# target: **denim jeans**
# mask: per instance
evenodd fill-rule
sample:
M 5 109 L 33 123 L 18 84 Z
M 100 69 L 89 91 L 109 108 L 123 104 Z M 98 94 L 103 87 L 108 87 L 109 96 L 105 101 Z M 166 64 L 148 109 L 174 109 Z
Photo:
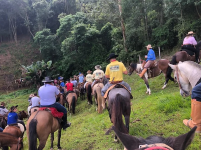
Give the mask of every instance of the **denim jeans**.
M 40 107 L 53 107 L 57 109 L 57 111 L 65 113 L 63 114 L 66 115 L 67 113 L 67 112 L 66 108 L 59 103 L 55 102 L 57 103 L 55 103 L 51 105 L 40 105 Z
M 201 83 L 199 83 L 199 84 L 195 86 L 192 90 L 192 94 L 191 97 L 192 99 L 196 99 L 196 100 L 201 102 Z

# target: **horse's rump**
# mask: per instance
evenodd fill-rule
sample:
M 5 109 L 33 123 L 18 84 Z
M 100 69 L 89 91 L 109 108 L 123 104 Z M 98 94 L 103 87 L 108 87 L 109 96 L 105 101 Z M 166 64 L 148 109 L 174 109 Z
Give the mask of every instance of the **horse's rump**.
M 181 49 L 180 51 L 186 52 L 187 54 L 191 56 L 195 55 L 196 54 L 192 51 L 188 49 Z

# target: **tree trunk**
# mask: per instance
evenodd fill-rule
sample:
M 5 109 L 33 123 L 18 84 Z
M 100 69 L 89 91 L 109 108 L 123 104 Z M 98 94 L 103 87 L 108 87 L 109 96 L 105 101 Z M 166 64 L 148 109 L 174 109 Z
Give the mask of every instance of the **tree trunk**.
M 118 0 L 119 9 L 121 21 L 122 32 L 123 36 L 124 44 L 125 51 L 128 52 L 126 45 L 126 41 L 125 30 L 124 21 L 122 15 L 122 9 L 121 4 L 121 0 Z

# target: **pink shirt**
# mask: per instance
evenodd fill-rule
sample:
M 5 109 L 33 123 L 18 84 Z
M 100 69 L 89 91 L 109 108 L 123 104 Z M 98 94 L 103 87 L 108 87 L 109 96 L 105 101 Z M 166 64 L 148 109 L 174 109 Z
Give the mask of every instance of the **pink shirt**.
M 183 41 L 183 45 L 188 45 L 189 44 L 193 45 L 197 45 L 197 43 L 194 37 L 192 36 L 188 37 L 185 37 Z

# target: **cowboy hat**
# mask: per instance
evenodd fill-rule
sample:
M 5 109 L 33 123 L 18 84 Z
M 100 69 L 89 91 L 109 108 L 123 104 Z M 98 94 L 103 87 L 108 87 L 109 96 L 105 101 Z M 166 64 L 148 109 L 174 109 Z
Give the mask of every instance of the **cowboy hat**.
M 9 109 L 12 111 L 19 106 L 17 105 L 15 106 L 13 106 Z
M 147 47 L 149 49 L 153 48 L 152 47 L 151 44 L 146 45 L 148 46 L 144 46 Z
M 96 65 L 95 67 L 96 71 L 97 69 L 101 69 L 102 67 L 100 65 Z
M 53 82 L 53 79 L 52 81 L 50 77 L 45 77 L 45 79 L 41 82 L 48 83 Z
M 187 35 L 190 35 L 195 34 L 193 31 L 189 31 Z
M 107 59 L 107 60 L 111 60 L 110 59 L 118 57 L 118 55 L 116 55 L 113 53 L 111 53 Z
M 91 74 L 93 72 L 89 70 L 88 69 L 87 74 Z

